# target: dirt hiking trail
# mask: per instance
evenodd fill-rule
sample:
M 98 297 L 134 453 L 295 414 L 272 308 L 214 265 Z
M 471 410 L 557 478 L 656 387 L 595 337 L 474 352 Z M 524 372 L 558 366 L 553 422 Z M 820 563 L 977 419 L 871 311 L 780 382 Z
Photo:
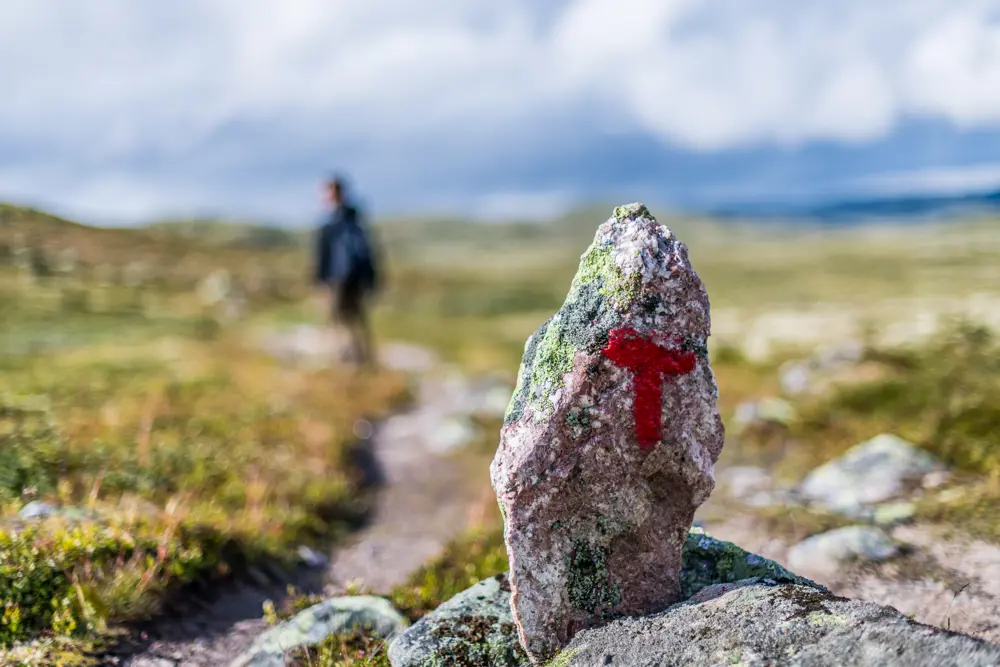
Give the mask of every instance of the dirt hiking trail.
M 262 605 L 268 599 L 280 606 L 290 584 L 301 592 L 337 595 L 352 583 L 376 594 L 387 593 L 435 555 L 469 526 L 484 503 L 493 499 L 483 497 L 485 470 L 475 470 L 459 451 L 474 437 L 465 415 L 455 414 L 456 391 L 468 398 L 471 385 L 453 371 L 448 377 L 440 360 L 430 350 L 404 343 L 384 345 L 379 354 L 382 366 L 409 374 L 416 387 L 416 398 L 408 409 L 373 425 L 360 421 L 354 430 L 359 437 L 359 462 L 376 495 L 374 505 L 366 524 L 326 557 L 313 553 L 313 564 L 291 573 L 254 571 L 249 580 L 233 581 L 193 593 L 158 618 L 138 628 L 134 640 L 102 658 L 102 664 L 129 667 L 225 667 L 248 648 L 265 628 Z M 264 347 L 287 363 L 314 362 L 319 358 L 332 359 L 334 352 L 318 331 L 303 326 L 291 332 L 271 335 Z

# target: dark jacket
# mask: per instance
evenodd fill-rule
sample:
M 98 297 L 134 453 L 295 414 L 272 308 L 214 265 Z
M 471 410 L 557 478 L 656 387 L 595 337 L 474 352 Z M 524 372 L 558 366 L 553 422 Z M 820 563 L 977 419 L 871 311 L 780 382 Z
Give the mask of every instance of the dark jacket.
M 318 232 L 315 253 L 315 273 L 314 278 L 317 283 L 343 283 L 350 280 L 357 282 L 359 287 L 366 290 L 374 289 L 376 281 L 376 259 L 374 246 L 371 242 L 371 236 L 362 221 L 362 217 L 356 208 L 345 203 L 330 211 Z M 366 252 L 359 256 L 349 243 L 350 232 L 360 234 L 366 244 Z

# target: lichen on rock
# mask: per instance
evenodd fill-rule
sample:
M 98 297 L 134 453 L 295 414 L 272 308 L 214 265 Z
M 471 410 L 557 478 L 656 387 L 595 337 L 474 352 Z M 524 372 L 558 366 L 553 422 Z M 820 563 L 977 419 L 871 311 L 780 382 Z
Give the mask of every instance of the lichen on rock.
M 695 527 L 687 535 L 683 562 L 684 599 L 652 615 L 611 619 L 604 625 L 582 630 L 543 667 L 589 667 L 593 665 L 809 665 L 832 667 L 848 664 L 880 667 L 884 665 L 990 667 L 1000 664 L 1000 646 L 916 622 L 892 608 L 841 597 L 767 559 L 706 535 Z M 442 667 L 453 664 L 468 667 L 526 667 L 527 662 L 512 624 L 509 587 L 503 574 L 481 582 L 456 596 L 407 630 L 389 648 L 392 667 Z
M 393 667 L 448 667 L 462 665 L 473 667 L 521 667 L 527 665 L 527 659 L 519 643 L 509 604 L 510 591 L 506 575 L 502 574 L 485 580 L 462 592 L 416 623 L 390 645 L 388 652 Z
M 709 537 L 701 528 L 693 527 L 689 533 L 683 549 L 683 565 L 681 573 L 682 596 L 689 599 L 705 588 L 713 585 L 733 583 L 750 579 L 783 583 L 792 583 L 819 588 L 824 588 L 808 579 L 794 574 L 776 562 L 746 551 L 734 544 Z

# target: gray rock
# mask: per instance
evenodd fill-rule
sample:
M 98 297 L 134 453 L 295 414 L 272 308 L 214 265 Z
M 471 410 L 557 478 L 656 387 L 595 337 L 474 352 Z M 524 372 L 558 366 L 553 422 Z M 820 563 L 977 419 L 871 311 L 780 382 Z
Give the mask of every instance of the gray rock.
M 452 415 L 450 416 L 442 416 L 439 423 L 431 431 L 426 434 L 428 447 L 433 452 L 440 454 L 463 448 L 471 444 L 477 438 L 478 430 L 475 425 L 468 417 L 460 415 Z
M 813 364 L 818 370 L 825 371 L 837 370 L 857 364 L 864 358 L 864 346 L 862 342 L 857 340 L 850 340 L 836 345 L 823 347 L 816 351 L 812 357 Z
M 505 573 L 478 583 L 440 606 L 435 611 L 421 619 L 389 645 L 388 656 L 393 667 L 425 667 L 433 665 L 481 665 L 485 667 L 520 667 L 528 664 L 528 660 L 519 642 L 510 607 L 510 590 Z
M 231 667 L 285 667 L 284 653 L 295 648 L 318 644 L 329 636 L 357 629 L 364 629 L 381 638 L 390 640 L 404 631 L 409 623 L 386 599 L 372 596 L 344 596 L 330 599 L 306 609 L 291 619 L 265 631 L 247 651 L 231 663 Z
M 127 667 L 177 667 L 177 663 L 175 661 L 164 658 L 154 657 L 141 657 L 127 663 Z
M 951 473 L 943 469 L 941 470 L 933 471 L 924 476 L 922 483 L 923 488 L 928 489 L 933 489 L 938 488 L 949 482 L 951 478 Z
M 32 501 L 25 505 L 18 513 L 18 517 L 22 519 L 34 519 L 47 518 L 56 515 L 58 508 L 42 501 Z
M 767 422 L 787 425 L 796 418 L 796 412 L 793 406 L 781 398 L 767 397 L 754 401 L 743 402 L 737 406 L 735 416 L 735 423 L 738 428 L 743 428 L 754 423 Z
M 561 666 L 574 667 L 609 665 L 616 667 L 706 666 L 787 667 L 879 667 L 894 666 L 917 667 L 994 667 L 1000 663 L 1000 648 L 973 638 L 918 623 L 889 607 L 841 598 L 823 590 L 796 584 L 772 585 L 753 579 L 734 584 L 713 586 L 702 590 L 696 597 L 656 615 L 637 618 L 621 618 L 601 627 L 580 631 L 561 654 Z
M 797 490 L 800 495 L 830 510 L 852 516 L 862 516 L 866 507 L 900 496 L 906 489 L 907 483 L 919 484 L 924 475 L 943 469 L 943 465 L 934 457 L 895 435 L 882 434 L 852 448 L 842 456 L 811 471 Z
M 735 499 L 744 499 L 771 489 L 773 485 L 773 480 L 771 474 L 763 468 L 751 466 L 734 466 L 723 469 L 717 473 L 717 486 Z
M 511 613 L 510 601 L 511 593 L 504 574 L 481 582 L 459 594 L 416 623 L 390 645 L 389 656 L 393 667 L 414 667 L 432 665 L 484 665 L 502 667 L 527 665 L 527 658 L 521 649 Z M 790 572 L 777 563 L 747 552 L 732 544 L 709 537 L 699 528 L 691 528 L 685 541 L 681 577 L 681 594 L 686 599 L 714 586 L 732 584 L 753 576 L 772 583 L 794 583 L 823 589 L 813 582 Z
M 504 515 L 505 540 L 510 560 L 513 610 L 520 635 L 535 665 L 551 657 L 576 630 L 615 614 L 649 613 L 679 599 L 681 553 L 694 513 L 714 488 L 713 466 L 721 451 L 725 434 L 717 408 L 718 393 L 706 348 L 710 327 L 709 299 L 689 260 L 686 246 L 638 203 L 616 208 L 611 219 L 602 224 L 583 257 L 563 307 L 527 341 L 518 380 L 491 469 L 491 479 Z
M 808 579 L 793 573 L 776 562 L 746 551 L 732 543 L 710 537 L 700 528 L 693 528 L 689 530 L 683 549 L 683 563 L 681 572 L 682 598 L 687 599 L 698 594 L 702 589 L 722 584 L 729 584 L 752 578 L 778 583 L 795 583 L 825 590 L 822 586 Z
M 848 341 L 840 345 L 821 348 L 808 358 L 786 362 L 779 369 L 779 382 L 783 392 L 788 395 L 795 396 L 818 390 L 822 378 L 858 364 L 864 358 L 864 345 L 859 341 Z
M 58 506 L 42 501 L 32 501 L 25 505 L 17 514 L 17 520 L 32 521 L 55 518 L 71 522 L 96 521 L 100 519 L 100 514 L 95 511 L 72 506 Z
M 811 386 L 814 374 L 808 363 L 800 361 L 790 361 L 782 365 L 779 369 L 779 383 L 782 390 L 785 394 L 792 396 L 797 396 L 806 393 Z
M 878 562 L 890 558 L 898 553 L 898 548 L 892 540 L 882 529 L 872 526 L 857 525 L 844 527 L 810 537 L 792 547 L 788 553 L 788 562 L 791 568 L 805 572 L 831 574 L 836 572 L 848 563 L 858 561 Z

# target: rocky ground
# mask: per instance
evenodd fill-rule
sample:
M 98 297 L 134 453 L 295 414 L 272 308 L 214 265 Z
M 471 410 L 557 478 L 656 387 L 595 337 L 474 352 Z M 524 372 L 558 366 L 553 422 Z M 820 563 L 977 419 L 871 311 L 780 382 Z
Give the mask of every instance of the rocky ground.
M 901 547 L 899 555 L 883 562 L 872 562 L 863 558 L 832 571 L 805 566 L 795 570 L 826 586 L 840 596 L 891 606 L 921 622 L 979 637 L 994 642 L 1000 641 L 1000 546 L 974 540 L 943 539 L 938 527 L 914 525 L 897 527 L 886 532 Z M 782 563 L 789 563 L 789 553 L 795 546 L 761 532 L 754 518 L 749 515 L 720 522 L 706 522 L 706 529 L 719 538 L 739 544 L 749 550 Z
M 447 367 L 430 350 L 406 344 L 390 344 L 380 351 L 381 364 L 413 375 L 415 400 L 408 410 L 377 424 L 360 421 L 355 426 L 362 466 L 378 494 L 368 524 L 328 556 L 305 551 L 302 555 L 308 566 L 295 573 L 256 573 L 256 580 L 228 584 L 196 596 L 140 631 L 135 643 L 104 659 L 106 664 L 133 667 L 215 667 L 226 665 L 249 647 L 265 628 L 262 605 L 267 599 L 279 603 L 286 595 L 289 582 L 301 592 L 335 594 L 350 586 L 384 594 L 441 551 L 446 544 L 476 521 L 484 502 L 493 503 L 492 495 L 484 497 L 485 471 L 477 479 L 461 452 L 478 438 L 474 416 L 498 417 L 503 411 L 512 389 L 489 377 L 474 381 Z M 287 363 L 328 364 L 337 345 L 319 329 L 304 327 L 266 336 L 263 347 Z
M 717 488 L 696 519 L 711 535 L 779 563 L 829 589 L 830 593 L 863 603 L 889 606 L 917 622 L 1000 643 L 1000 545 L 964 537 L 952 527 L 927 523 L 915 516 L 918 500 L 959 493 L 963 481 L 953 477 L 944 465 L 890 432 L 866 441 L 808 474 L 796 486 L 777 482 L 770 461 L 724 459 L 716 469 Z M 313 567 L 295 582 L 302 590 L 336 595 L 352 584 L 380 595 L 402 581 L 473 520 L 477 508 L 493 502 L 483 471 L 474 470 L 458 453 L 477 437 L 475 416 L 501 414 L 512 389 L 488 377 L 476 382 L 447 369 L 427 349 L 395 344 L 383 350 L 383 363 L 413 375 L 416 399 L 411 409 L 380 424 L 359 423 L 356 428 L 370 480 L 381 486 L 371 522 L 327 558 L 316 555 Z M 259 585 L 225 590 L 198 607 L 147 628 L 147 641 L 131 656 L 109 657 L 109 664 L 157 667 L 224 665 L 245 650 L 262 634 L 261 603 L 282 598 L 281 585 Z M 328 348 L 317 330 L 301 329 L 267 342 L 272 352 L 292 363 L 315 362 Z M 817 364 L 858 371 L 857 350 L 842 350 L 823 362 L 788 364 L 781 378 L 787 395 L 816 387 Z M 736 413 L 737 429 L 760 421 L 779 423 L 792 417 L 792 406 L 781 399 L 769 398 L 742 405 Z M 801 533 L 777 530 L 763 517 L 777 507 L 805 525 Z M 737 595 L 739 603 L 767 604 L 768 592 L 750 591 Z M 837 517 L 833 531 L 814 529 L 816 512 Z M 669 623 L 688 623 L 680 616 Z

